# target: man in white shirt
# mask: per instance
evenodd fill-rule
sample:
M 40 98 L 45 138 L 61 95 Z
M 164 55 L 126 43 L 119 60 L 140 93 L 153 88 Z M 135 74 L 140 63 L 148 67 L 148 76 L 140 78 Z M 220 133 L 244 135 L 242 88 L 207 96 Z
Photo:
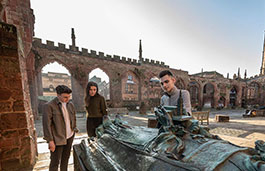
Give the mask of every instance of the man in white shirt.
M 189 92 L 186 90 L 179 90 L 175 85 L 176 80 L 172 73 L 168 70 L 163 70 L 165 71 L 160 72 L 159 76 L 161 84 L 161 86 L 165 93 L 161 98 L 161 104 L 162 106 L 166 105 L 171 106 L 176 106 L 180 95 L 180 91 L 183 99 L 183 106 L 186 111 L 187 112 L 191 115 L 192 115 L 191 111 L 191 107 L 190 96 Z

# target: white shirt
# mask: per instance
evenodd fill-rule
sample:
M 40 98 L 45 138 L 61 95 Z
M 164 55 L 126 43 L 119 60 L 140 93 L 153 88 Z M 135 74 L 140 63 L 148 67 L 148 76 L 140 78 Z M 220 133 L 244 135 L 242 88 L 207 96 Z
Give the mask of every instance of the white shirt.
M 161 98 L 161 105 L 164 106 L 164 105 L 175 106 L 177 105 L 178 97 L 179 99 L 180 90 L 175 87 L 174 87 L 171 93 L 169 95 L 171 96 L 165 95 L 164 94 Z M 185 90 L 181 90 L 183 101 L 183 107 L 185 108 L 186 112 L 190 113 L 190 115 L 192 115 L 191 108 L 190 96 L 189 91 Z
M 62 103 L 62 110 L 65 122 L 66 130 L 66 137 L 67 139 L 73 136 L 74 132 L 71 128 L 69 115 L 66 105 L 66 103 Z

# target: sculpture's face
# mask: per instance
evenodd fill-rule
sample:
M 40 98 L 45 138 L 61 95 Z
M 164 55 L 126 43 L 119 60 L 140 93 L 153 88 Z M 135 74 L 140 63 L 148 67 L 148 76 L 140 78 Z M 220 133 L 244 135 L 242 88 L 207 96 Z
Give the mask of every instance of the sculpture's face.
M 95 96 L 95 95 L 97 91 L 97 87 L 95 86 L 91 86 L 89 92 L 90 97 L 91 96 Z
M 161 78 L 160 79 L 161 86 L 164 91 L 168 93 L 169 93 L 173 90 L 175 82 L 176 81 L 174 77 L 167 75 L 166 75 Z

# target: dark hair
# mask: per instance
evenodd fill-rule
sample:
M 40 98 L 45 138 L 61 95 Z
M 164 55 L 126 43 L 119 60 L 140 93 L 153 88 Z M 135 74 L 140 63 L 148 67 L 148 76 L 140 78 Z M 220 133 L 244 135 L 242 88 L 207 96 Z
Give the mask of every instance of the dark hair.
M 160 72 L 159 77 L 160 78 L 164 77 L 165 75 L 172 76 L 174 75 L 170 72 L 172 71 L 166 70 L 164 70 Z
M 57 94 L 61 94 L 65 93 L 70 94 L 72 93 L 72 90 L 68 87 L 64 85 L 58 85 L 56 88 L 56 92 Z
M 91 95 L 90 97 L 89 92 L 89 91 L 91 87 L 91 86 L 95 86 L 97 89 L 95 96 L 98 95 L 99 95 L 98 92 L 98 87 L 97 83 L 96 83 L 92 81 L 88 82 L 86 89 L 85 104 L 87 107 L 89 104 Z

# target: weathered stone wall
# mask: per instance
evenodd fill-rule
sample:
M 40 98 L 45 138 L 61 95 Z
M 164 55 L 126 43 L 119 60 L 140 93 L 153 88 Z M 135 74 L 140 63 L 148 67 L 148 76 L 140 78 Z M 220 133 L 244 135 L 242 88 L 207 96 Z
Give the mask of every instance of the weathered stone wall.
M 230 104 L 230 92 L 233 87 L 236 89 L 236 98 L 235 107 L 242 107 L 242 100 L 247 98 L 247 86 L 251 83 L 249 82 L 248 84 L 246 80 L 240 80 L 221 78 L 207 78 L 196 76 L 191 76 L 191 82 L 196 82 L 196 86 L 198 89 L 199 99 L 198 97 L 199 105 L 202 107 L 204 103 L 204 98 L 210 98 L 206 88 L 206 93 L 202 93 L 204 89 L 207 84 L 211 84 L 213 87 L 214 92 L 213 93 L 212 97 L 213 103 L 213 108 L 217 108 L 220 101 L 218 100 L 224 100 L 224 107 L 231 107 Z M 254 100 L 256 104 L 262 105 L 258 102 L 260 101 L 260 97 Z M 263 90 L 259 88 L 259 93 L 263 92 Z
M 247 89 L 247 85 L 246 81 L 236 77 L 233 79 L 226 79 L 221 75 L 216 73 L 210 77 L 198 75 L 189 77 L 188 72 L 170 68 L 162 62 L 146 59 L 140 61 L 115 55 L 111 56 L 103 53 L 91 50 L 89 53 L 87 49 L 82 48 L 81 52 L 77 46 L 74 51 L 73 48 L 66 48 L 64 44 L 60 43 L 56 47 L 52 41 L 47 41 L 46 43 L 42 43 L 41 39 L 35 38 L 33 45 L 33 49 L 35 56 L 36 63 L 35 61 L 36 72 L 39 73 L 46 64 L 56 61 L 66 67 L 72 75 L 73 96 L 73 100 L 78 110 L 83 110 L 83 102 L 84 92 L 87 81 L 87 75 L 94 69 L 99 68 L 105 72 L 108 76 L 110 81 L 110 100 L 108 103 L 112 107 L 131 106 L 132 109 L 143 104 L 148 108 L 153 107 L 153 105 L 158 103 L 159 100 L 153 99 L 151 94 L 154 92 L 154 85 L 150 82 L 150 78 L 157 77 L 162 70 L 169 69 L 176 77 L 176 87 L 183 89 L 189 89 L 191 82 L 196 82 L 197 100 L 198 101 L 192 105 L 202 107 L 206 101 L 211 101 L 211 106 L 215 108 L 221 103 L 223 103 L 224 107 L 231 107 L 231 96 L 230 92 L 233 87 L 236 89 L 236 96 L 235 107 L 241 107 L 242 103 L 242 99 L 246 99 Z M 124 94 L 128 75 L 131 74 L 137 83 L 136 86 L 139 89 L 135 95 Z M 213 87 L 213 94 L 202 93 L 207 84 L 211 84 Z M 262 104 L 260 103 L 263 90 L 260 87 L 259 92 L 261 94 L 255 101 L 255 103 Z M 160 95 L 155 97 L 158 99 L 161 97 L 161 93 L 155 92 Z M 130 98 L 135 98 L 139 100 L 127 100 Z M 242 98 L 242 92 L 243 88 L 245 92 Z
M 30 168 L 35 163 L 37 151 L 36 136 L 34 125 L 34 116 L 31 109 L 31 103 L 27 73 L 27 64 L 32 62 L 29 57 L 31 49 L 33 33 L 34 18 L 32 10 L 30 8 L 30 1 L 28 0 L 21 1 L 13 0 L 2 0 L 0 3 L 0 21 L 6 22 L 1 24 L 0 31 L 0 81 L 1 79 L 0 88 L 0 137 L 0 170 L 22 170 L 26 168 Z M 11 24 L 15 26 L 8 25 L 5 23 Z M 34 60 L 34 56 L 30 57 Z
M 59 43 L 56 47 L 52 41 L 47 41 L 45 45 L 41 40 L 36 38 L 33 43 L 33 51 L 35 54 L 35 66 L 36 72 L 41 72 L 41 70 L 45 65 L 55 61 L 63 65 L 70 72 L 72 77 L 73 101 L 78 111 L 84 110 L 83 98 L 87 82 L 87 76 L 93 69 L 99 68 L 105 72 L 108 75 L 110 83 L 110 106 L 114 107 L 129 106 L 127 105 L 140 106 L 141 102 L 144 102 L 149 108 L 149 92 L 151 89 L 150 79 L 155 76 L 158 76 L 159 72 L 170 68 L 162 62 L 145 59 L 140 62 L 134 59 L 127 58 L 114 55 L 113 56 L 107 55 L 101 52 L 97 52 L 92 50 L 88 53 L 87 49 L 82 49 L 82 51 L 74 50 L 66 48 L 64 44 Z M 136 94 L 130 97 L 130 94 L 125 94 L 125 84 L 127 80 L 128 72 L 132 75 L 137 88 Z M 178 78 L 182 82 L 184 87 L 186 87 L 188 83 L 188 73 L 180 70 L 170 69 Z M 126 97 L 134 98 L 132 100 L 125 99 Z
M 36 152 L 36 139 L 34 125 L 34 119 L 31 112 L 30 107 L 30 99 L 26 97 L 29 95 L 24 85 L 23 78 L 21 62 L 19 59 L 18 50 L 17 32 L 16 27 L 2 23 L 0 23 L 0 45 L 1 43 L 0 52 L 0 79 L 1 83 L 0 92 L 0 148 L 0 170 L 20 170 L 23 168 L 27 168 L 33 165 L 35 161 Z

